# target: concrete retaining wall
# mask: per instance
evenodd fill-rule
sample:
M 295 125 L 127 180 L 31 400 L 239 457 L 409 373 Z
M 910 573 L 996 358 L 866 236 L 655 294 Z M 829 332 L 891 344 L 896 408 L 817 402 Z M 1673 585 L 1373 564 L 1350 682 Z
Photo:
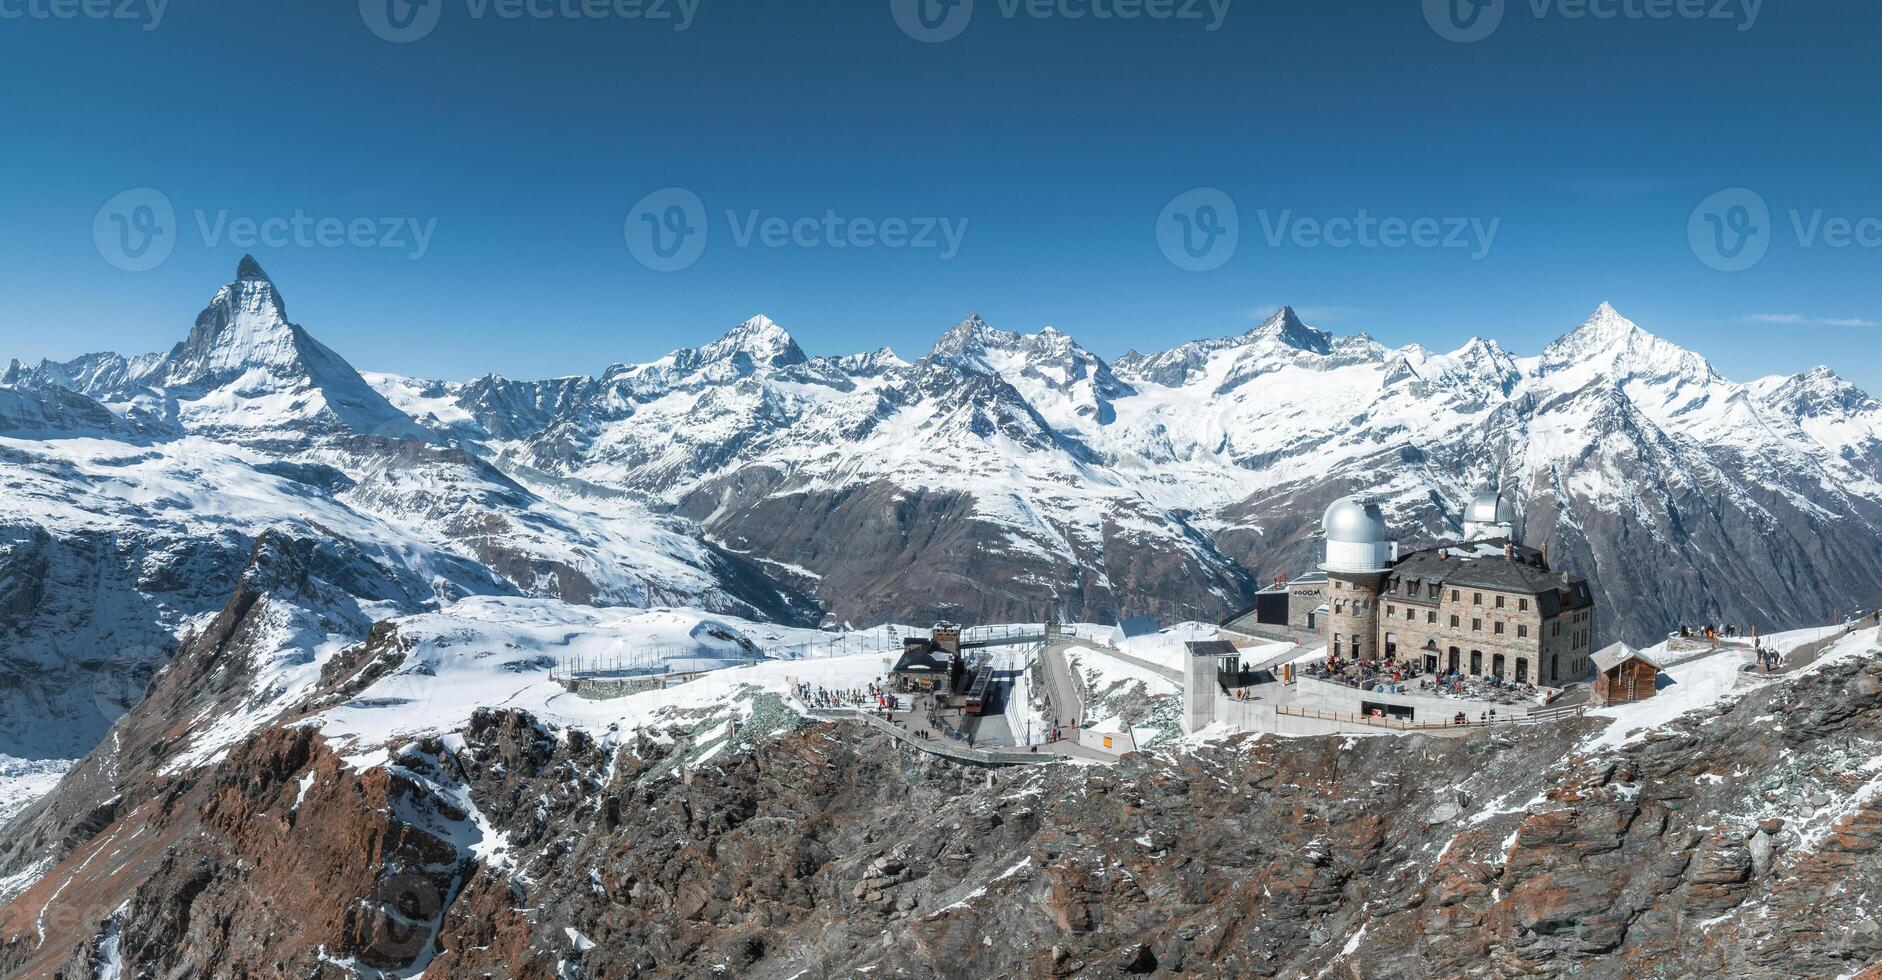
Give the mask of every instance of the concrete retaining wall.
M 1420 693 L 1364 691 L 1316 678 L 1302 676 L 1297 679 L 1297 690 L 1293 703 L 1301 707 L 1358 714 L 1360 701 L 1409 707 L 1414 711 L 1414 720 L 1421 722 L 1440 722 L 1449 720 L 1460 711 L 1465 713 L 1468 719 L 1474 721 L 1482 714 L 1494 709 L 1499 717 L 1525 717 L 1542 706 L 1533 702 L 1510 704 L 1458 699 Z

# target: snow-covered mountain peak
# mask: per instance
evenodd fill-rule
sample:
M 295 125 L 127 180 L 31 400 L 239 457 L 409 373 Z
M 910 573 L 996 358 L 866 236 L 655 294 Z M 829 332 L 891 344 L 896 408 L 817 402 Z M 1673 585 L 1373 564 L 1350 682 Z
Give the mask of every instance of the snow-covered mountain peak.
M 841 372 L 862 377 L 875 377 L 890 371 L 907 368 L 909 364 L 890 347 L 884 346 L 874 351 L 840 356 L 835 360 Z
M 742 355 L 757 367 L 784 367 L 805 363 L 808 359 L 791 335 L 773 320 L 761 314 L 745 321 L 729 330 L 722 338 L 699 350 L 700 362 L 705 363 L 732 360 Z
M 1288 347 L 1325 355 L 1331 352 L 1334 339 L 1330 333 L 1307 326 L 1299 317 L 1291 306 L 1283 306 L 1256 328 L 1245 335 L 1249 339 L 1272 340 Z
M 1609 302 L 1602 302 L 1583 325 L 1548 345 L 1538 360 L 1539 372 L 1545 374 L 1564 374 L 1579 377 L 1592 371 L 1602 373 L 1617 384 L 1634 378 L 1663 379 L 1677 376 L 1696 381 L 1716 380 L 1718 376 L 1703 357 L 1648 332 L 1621 314 Z
M 1520 380 L 1521 372 L 1517 360 L 1494 340 L 1473 336 L 1457 349 L 1446 354 L 1438 354 L 1416 344 L 1409 345 L 1398 352 L 1412 372 L 1419 378 L 1426 380 L 1446 379 L 1487 382 L 1507 392 Z
M 0 384 L 17 384 L 24 373 L 24 367 L 18 359 L 10 359 L 4 372 L 0 374 Z
M 82 390 L 95 391 L 108 400 L 135 403 L 150 396 L 149 388 L 162 389 L 175 403 L 184 431 L 205 433 L 245 433 L 273 440 L 287 435 L 337 431 L 424 439 L 427 434 L 367 383 L 349 363 L 288 320 L 280 292 L 252 256 L 242 258 L 234 280 L 222 286 L 198 316 L 187 338 L 162 357 L 127 361 L 115 355 L 100 355 L 59 366 L 58 374 Z M 75 368 L 84 376 L 71 377 Z
M 1768 405 L 1796 418 L 1815 417 L 1831 418 L 1865 414 L 1882 415 L 1882 404 L 1867 392 L 1844 379 L 1828 366 L 1819 366 L 1807 372 L 1787 378 L 1763 379 L 1749 387 Z
M 245 254 L 238 264 L 236 275 L 237 281 L 259 281 L 266 282 L 271 281 L 257 260 L 250 254 Z
M 188 338 L 171 353 L 161 383 L 170 386 L 188 385 L 211 379 L 238 375 L 253 367 L 294 368 L 301 359 L 301 338 L 286 316 L 285 303 L 278 290 L 253 258 L 246 256 L 238 266 L 236 279 L 222 287 L 197 317 Z
M 991 350 L 1009 350 L 1019 345 L 1020 334 L 995 329 L 977 313 L 972 313 L 942 335 L 928 354 L 930 360 L 945 362 L 956 362 L 967 359 L 984 362 L 984 354 Z

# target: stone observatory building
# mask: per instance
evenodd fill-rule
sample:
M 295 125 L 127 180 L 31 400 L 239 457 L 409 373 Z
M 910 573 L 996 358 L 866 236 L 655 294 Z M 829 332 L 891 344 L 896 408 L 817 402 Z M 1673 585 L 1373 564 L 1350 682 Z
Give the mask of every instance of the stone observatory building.
M 1397 544 L 1391 539 L 1378 499 L 1355 495 L 1336 501 L 1324 513 L 1325 559 L 1319 568 L 1328 576 L 1328 606 L 1327 629 L 1330 653 L 1337 659 L 1377 659 L 1381 651 L 1380 600 L 1383 584 L 1397 556 Z
M 1393 661 L 1415 674 L 1495 679 L 1508 683 L 1557 688 L 1589 678 L 1595 608 L 1586 579 L 1551 570 L 1544 552 L 1520 544 L 1517 509 L 1496 489 L 1485 489 L 1460 510 L 1461 539 L 1402 554 L 1377 497 L 1361 495 L 1337 499 L 1323 514 L 1325 553 L 1317 571 L 1276 588 L 1294 601 L 1249 610 L 1223 623 L 1224 630 L 1271 638 L 1295 638 L 1317 632 L 1326 638 L 1330 658 L 1341 661 Z

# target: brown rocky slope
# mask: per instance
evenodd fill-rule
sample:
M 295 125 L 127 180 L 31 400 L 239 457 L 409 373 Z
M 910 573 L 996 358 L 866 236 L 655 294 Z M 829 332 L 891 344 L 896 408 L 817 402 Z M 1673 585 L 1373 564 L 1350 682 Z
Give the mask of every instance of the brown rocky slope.
M 1101 765 L 990 771 L 950 764 L 849 725 L 806 725 L 701 763 L 681 729 L 591 734 L 552 730 L 523 713 L 486 709 L 461 733 L 416 739 L 383 760 L 343 760 L 310 725 L 279 724 L 243 741 L 212 767 L 164 772 L 161 728 L 128 726 L 117 776 L 72 784 L 3 833 L 59 860 L 0 912 L 0 976 L 196 976 L 661 977 L 1534 976 L 1845 976 L 1882 959 L 1882 777 L 1882 651 L 1873 650 L 1793 681 L 1761 687 L 1611 751 L 1587 750 L 1599 719 L 1464 738 L 1236 738 Z M 212 700 L 215 677 L 238 668 L 240 631 L 266 598 L 222 624 L 226 636 L 185 649 L 133 719 L 180 695 L 165 685 L 179 675 Z M 399 642 L 379 633 L 347 663 L 364 673 Z

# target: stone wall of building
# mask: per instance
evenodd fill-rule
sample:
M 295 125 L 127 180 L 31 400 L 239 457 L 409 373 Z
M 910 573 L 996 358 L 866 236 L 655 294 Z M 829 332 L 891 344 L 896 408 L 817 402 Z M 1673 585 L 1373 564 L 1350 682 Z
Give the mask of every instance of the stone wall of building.
M 1380 593 L 1385 573 L 1365 574 L 1338 573 L 1331 576 L 1329 587 L 1329 649 L 1342 659 L 1375 659 L 1381 655 L 1380 636 Z
M 1591 614 L 1574 623 L 1578 612 L 1565 613 L 1559 635 L 1554 628 L 1555 621 L 1542 618 L 1536 597 L 1478 587 L 1444 584 L 1436 601 L 1431 599 L 1421 583 L 1419 597 L 1386 591 L 1381 597 L 1378 637 L 1380 651 L 1396 648 L 1398 658 L 1423 665 L 1427 656 L 1436 655 L 1440 672 L 1450 671 L 1455 650 L 1455 667 L 1468 676 L 1490 676 L 1497 673 L 1497 657 L 1501 655 L 1503 678 L 1548 686 L 1559 686 L 1586 677 L 1588 649 L 1586 638 L 1592 631 Z
M 1311 615 L 1319 606 L 1328 602 L 1328 582 L 1297 582 L 1289 585 L 1289 610 L 1288 623 L 1291 628 L 1304 631 L 1310 629 L 1325 630 L 1325 623 L 1310 623 Z
M 1591 639 L 1594 622 L 1593 608 L 1565 612 L 1545 625 L 1543 655 L 1545 664 L 1555 664 L 1557 681 L 1551 686 L 1559 686 L 1588 679 L 1592 669 L 1591 652 Z M 1559 621 L 1560 629 L 1555 628 Z

